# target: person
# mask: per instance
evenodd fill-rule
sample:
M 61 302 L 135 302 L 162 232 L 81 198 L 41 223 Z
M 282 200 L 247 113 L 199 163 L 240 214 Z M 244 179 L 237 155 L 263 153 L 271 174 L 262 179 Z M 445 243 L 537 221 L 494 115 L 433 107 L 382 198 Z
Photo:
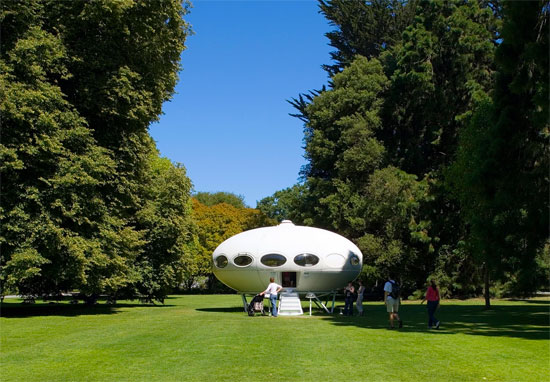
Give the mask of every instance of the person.
M 427 301 L 427 307 L 429 319 L 428 320 L 428 328 L 432 328 L 434 325 L 437 330 L 440 326 L 440 322 L 435 316 L 435 312 L 440 304 L 440 293 L 437 285 L 435 279 L 430 279 L 429 284 L 425 297 L 422 299 L 421 304 L 425 301 Z
M 363 300 L 363 296 L 365 289 L 365 288 L 362 281 L 360 280 L 357 282 L 359 283 L 359 287 L 357 293 L 356 307 L 358 311 L 358 315 L 361 316 L 363 315 L 363 308 L 362 304 Z
M 351 316 L 353 315 L 353 299 L 355 291 L 355 289 L 352 283 L 352 281 L 349 281 L 344 291 L 345 300 L 344 315 Z
M 282 290 L 282 286 L 274 282 L 274 277 L 270 277 L 270 283 L 267 287 L 265 291 L 260 293 L 260 295 L 264 296 L 267 292 L 269 295 L 270 301 L 272 308 L 272 315 L 273 317 L 277 317 L 277 294 Z
M 394 321 L 397 320 L 400 328 L 404 325 L 401 319 L 398 314 L 400 302 L 399 289 L 399 285 L 397 284 L 393 275 L 390 275 L 387 281 L 384 286 L 384 299 L 387 311 L 389 313 L 390 329 L 394 329 Z

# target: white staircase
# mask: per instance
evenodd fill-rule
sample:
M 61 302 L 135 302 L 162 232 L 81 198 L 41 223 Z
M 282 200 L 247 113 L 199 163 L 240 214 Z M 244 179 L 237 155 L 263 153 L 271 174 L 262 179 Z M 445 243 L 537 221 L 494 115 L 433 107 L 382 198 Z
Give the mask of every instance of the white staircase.
M 286 291 L 281 293 L 279 303 L 278 315 L 302 315 L 303 313 L 301 302 L 298 293 L 291 290 Z

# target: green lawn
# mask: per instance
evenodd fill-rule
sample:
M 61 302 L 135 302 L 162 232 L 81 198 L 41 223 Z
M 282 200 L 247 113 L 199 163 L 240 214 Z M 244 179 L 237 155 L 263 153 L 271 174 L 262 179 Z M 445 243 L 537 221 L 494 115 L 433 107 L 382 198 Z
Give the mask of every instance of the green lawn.
M 481 300 L 446 301 L 438 313 L 443 325 L 439 331 L 427 331 L 426 306 L 408 302 L 401 308 L 405 326 L 400 330 L 388 330 L 385 309 L 381 303 L 366 303 L 364 317 L 331 316 L 319 313 L 295 317 L 250 317 L 244 315 L 239 295 L 214 295 L 210 296 L 173 296 L 162 306 L 149 306 L 124 302 L 112 307 L 104 304 L 88 307 L 80 305 L 37 303 L 26 307 L 16 300 L 5 300 L 1 307 L 0 381 L 15 381 L 356 381 L 548 381 L 550 373 L 550 298 L 525 301 L 494 301 L 494 310 L 484 311 Z

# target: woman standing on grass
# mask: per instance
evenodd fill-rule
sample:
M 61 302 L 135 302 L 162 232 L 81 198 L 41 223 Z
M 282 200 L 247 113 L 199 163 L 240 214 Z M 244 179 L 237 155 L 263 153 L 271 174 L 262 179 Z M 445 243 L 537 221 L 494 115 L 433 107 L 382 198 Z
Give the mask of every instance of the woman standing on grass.
M 353 316 L 353 296 L 355 292 L 355 289 L 352 283 L 352 281 L 349 281 L 344 291 L 345 300 L 344 315 L 349 316 Z
M 435 316 L 435 312 L 439 306 L 440 302 L 440 293 L 437 285 L 435 280 L 431 279 L 425 296 L 421 302 L 422 303 L 427 300 L 427 306 L 429 318 L 428 325 L 429 329 L 435 326 L 435 328 L 439 330 L 440 322 Z

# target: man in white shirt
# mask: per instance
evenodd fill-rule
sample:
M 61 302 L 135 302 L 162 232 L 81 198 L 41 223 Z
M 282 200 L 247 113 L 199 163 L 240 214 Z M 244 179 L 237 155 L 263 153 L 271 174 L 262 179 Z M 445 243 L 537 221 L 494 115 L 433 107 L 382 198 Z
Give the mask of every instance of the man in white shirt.
M 264 296 L 267 292 L 270 296 L 270 300 L 272 307 L 272 315 L 273 317 L 277 317 L 277 294 L 282 290 L 282 286 L 281 286 L 274 282 L 274 278 L 272 276 L 270 279 L 270 283 L 267 288 L 264 292 L 260 293 L 260 295 Z
M 390 275 L 387 281 L 384 286 L 384 300 L 388 314 L 389 312 L 390 329 L 394 329 L 394 320 L 397 319 L 399 323 L 399 328 L 401 328 L 403 324 L 398 314 L 399 307 L 400 303 L 400 299 L 397 293 L 392 293 L 394 289 L 398 290 L 397 283 L 393 280 L 396 278 Z

